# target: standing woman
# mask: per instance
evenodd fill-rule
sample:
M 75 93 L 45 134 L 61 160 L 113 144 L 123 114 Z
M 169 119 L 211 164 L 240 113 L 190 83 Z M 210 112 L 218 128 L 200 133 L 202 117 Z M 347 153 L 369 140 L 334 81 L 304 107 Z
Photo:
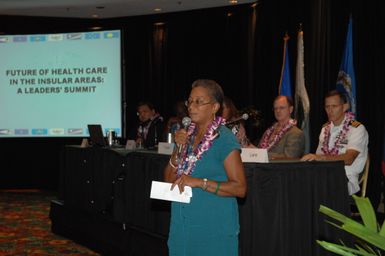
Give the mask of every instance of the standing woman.
M 184 186 L 191 186 L 193 195 L 189 204 L 172 202 L 170 230 L 168 244 L 170 256 L 216 255 L 227 256 L 238 256 L 238 240 L 239 228 L 238 209 L 236 197 L 244 197 L 246 193 L 246 181 L 242 162 L 240 156 L 240 146 L 232 132 L 224 126 L 224 120 L 220 115 L 224 97 L 222 89 L 214 80 L 196 80 L 192 85 L 192 89 L 187 104 L 189 115 L 192 121 L 187 130 L 183 129 L 176 132 L 175 139 L 177 145 L 183 145 L 181 152 L 174 151 L 164 172 L 166 182 L 173 183 L 172 189 L 177 185 L 180 191 L 184 191 Z

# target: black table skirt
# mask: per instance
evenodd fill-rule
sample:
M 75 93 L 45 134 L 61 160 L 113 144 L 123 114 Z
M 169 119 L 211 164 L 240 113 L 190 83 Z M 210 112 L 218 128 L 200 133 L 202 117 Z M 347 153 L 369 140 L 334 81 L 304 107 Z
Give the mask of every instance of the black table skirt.
M 316 244 L 316 239 L 325 239 L 329 241 L 337 241 L 341 238 L 346 238 L 345 234 L 325 222 L 325 217 L 318 212 L 321 203 L 344 214 L 349 214 L 349 209 L 346 179 L 343 162 L 309 162 L 287 163 L 245 164 L 248 187 L 247 197 L 238 200 L 240 216 L 240 255 L 246 256 L 257 255 L 293 255 L 297 256 L 330 255 Z M 108 214 L 114 221 L 126 224 L 166 238 L 168 233 L 170 214 L 170 202 L 149 199 L 152 180 L 162 181 L 163 171 L 170 156 L 157 154 L 156 152 L 140 152 L 94 148 L 82 148 L 74 146 L 68 146 L 63 149 L 62 155 L 59 197 L 69 209 L 75 209 L 90 214 Z

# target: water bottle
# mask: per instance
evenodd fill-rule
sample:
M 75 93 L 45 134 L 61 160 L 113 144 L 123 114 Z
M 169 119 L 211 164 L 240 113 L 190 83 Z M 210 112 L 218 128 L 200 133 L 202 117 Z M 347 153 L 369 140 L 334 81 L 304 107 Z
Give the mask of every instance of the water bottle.
M 167 143 L 173 143 L 172 134 L 170 131 L 167 135 Z
M 115 135 L 115 131 L 113 130 L 109 130 L 107 135 L 109 136 L 107 136 L 108 140 L 108 145 L 111 147 L 114 143 Z

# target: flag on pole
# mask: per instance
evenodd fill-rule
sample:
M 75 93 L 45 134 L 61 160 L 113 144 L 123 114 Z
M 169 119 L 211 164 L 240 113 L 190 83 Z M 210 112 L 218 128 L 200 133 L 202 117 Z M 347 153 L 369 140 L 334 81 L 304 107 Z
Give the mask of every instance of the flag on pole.
M 297 40 L 297 55 L 296 72 L 295 95 L 295 117 L 297 120 L 299 129 L 302 129 L 305 135 L 305 153 L 310 153 L 310 124 L 309 119 L 310 107 L 310 103 L 307 91 L 305 85 L 304 62 L 304 51 L 303 32 L 301 28 L 298 33 Z
M 281 72 L 281 76 L 279 85 L 279 89 L 278 93 L 279 95 L 288 96 L 292 97 L 291 88 L 291 78 L 290 74 L 289 57 L 288 48 L 287 43 L 289 39 L 289 37 L 286 32 L 286 34 L 284 37 L 284 41 L 283 58 L 283 62 Z
M 345 93 L 348 97 L 350 104 L 350 111 L 356 114 L 356 88 L 355 75 L 353 61 L 353 34 L 352 27 L 353 23 L 352 18 L 350 15 L 347 34 L 346 39 L 345 47 L 340 68 L 338 75 L 336 89 L 341 92 Z

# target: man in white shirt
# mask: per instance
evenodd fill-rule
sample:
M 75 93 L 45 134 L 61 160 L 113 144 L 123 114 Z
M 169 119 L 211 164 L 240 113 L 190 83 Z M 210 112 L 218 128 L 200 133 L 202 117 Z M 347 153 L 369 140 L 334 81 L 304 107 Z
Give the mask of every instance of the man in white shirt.
M 301 161 L 307 161 L 318 160 L 322 161 L 329 160 L 340 160 L 344 161 L 346 174 L 348 181 L 348 187 L 349 195 L 355 194 L 360 190 L 359 183 L 359 175 L 363 170 L 368 152 L 368 143 L 369 137 L 364 125 L 354 119 L 354 115 L 350 112 L 346 112 L 349 108 L 349 104 L 345 95 L 335 90 L 328 93 L 325 98 L 325 108 L 328 118 L 328 122 L 324 124 L 319 137 L 319 143 L 317 149 L 316 154 L 308 154 L 302 157 Z

